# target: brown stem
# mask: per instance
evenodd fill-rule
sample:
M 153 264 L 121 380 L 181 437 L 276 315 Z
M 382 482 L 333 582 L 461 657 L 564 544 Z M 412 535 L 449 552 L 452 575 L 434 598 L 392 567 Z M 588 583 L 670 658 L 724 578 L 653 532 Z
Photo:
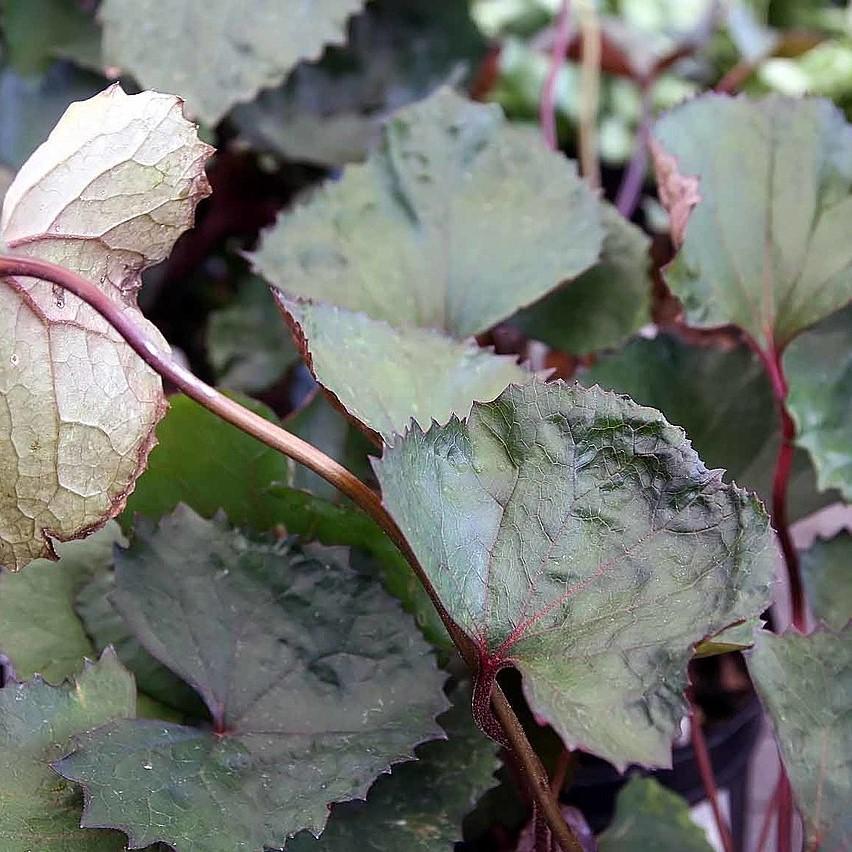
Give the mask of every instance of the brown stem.
M 698 769 L 707 798 L 710 803 L 714 817 L 725 852 L 733 852 L 734 848 L 733 840 L 730 829 L 721 809 L 715 777 L 706 742 L 694 702 L 690 698 L 690 711 L 689 716 L 691 741 Z
M 582 54 L 580 74 L 579 135 L 580 160 L 582 173 L 587 182 L 595 189 L 600 187 L 601 179 L 597 148 L 597 124 L 600 88 L 600 69 L 602 53 L 602 38 L 599 18 L 593 0 L 578 0 L 578 14 L 582 40 Z
M 64 267 L 34 258 L 0 255 L 0 278 L 15 276 L 28 277 L 50 282 L 74 294 L 101 315 L 151 368 L 205 408 L 270 447 L 303 464 L 350 498 L 383 529 L 404 555 L 435 606 L 449 634 L 463 658 L 473 672 L 478 670 L 479 660 L 473 644 L 449 616 L 417 558 L 396 523 L 383 506 L 380 497 L 344 467 L 307 442 L 259 416 L 215 390 L 172 359 L 171 355 L 150 339 L 141 327 L 97 286 Z M 491 697 L 494 713 L 522 769 L 531 794 L 564 852 L 581 852 L 581 847 L 562 817 L 557 802 L 551 794 L 546 773 L 502 690 L 496 683 Z

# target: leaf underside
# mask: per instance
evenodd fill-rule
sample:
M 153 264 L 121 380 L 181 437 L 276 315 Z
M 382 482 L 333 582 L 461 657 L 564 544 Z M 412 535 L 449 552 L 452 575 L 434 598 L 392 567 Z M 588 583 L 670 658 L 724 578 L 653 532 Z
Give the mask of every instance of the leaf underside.
M 801 565 L 802 579 L 806 589 L 808 603 L 815 618 L 835 630 L 842 630 L 852 619 L 852 533 L 845 529 L 829 540 L 817 539 L 808 550 L 801 552 Z
M 264 846 L 282 847 L 287 837 L 303 829 L 319 833 L 327 822 L 329 803 L 363 796 L 375 777 L 396 762 L 410 758 L 415 745 L 443 734 L 434 719 L 447 706 L 441 691 L 442 675 L 410 620 L 376 582 L 349 569 L 333 551 L 314 545 L 302 550 L 292 543 L 255 541 L 228 527 L 221 518 L 207 522 L 182 505 L 156 527 L 140 523 L 130 549 L 117 555 L 114 603 L 146 649 L 199 692 L 210 709 L 215 731 L 149 721 L 118 722 L 76 738 L 73 754 L 56 764 L 60 774 L 83 785 L 87 801 L 83 825 L 121 827 L 138 846 L 163 841 L 187 852 L 260 852 Z
M 622 767 L 631 762 L 666 766 L 670 761 L 670 744 L 685 709 L 686 666 L 695 643 L 728 625 L 759 614 L 767 603 L 775 553 L 767 519 L 758 501 L 705 468 L 680 429 L 670 426 L 657 412 L 596 388 L 534 382 L 508 389 L 492 404 L 476 404 L 468 421 L 410 432 L 387 450 L 377 468 L 385 503 L 413 548 L 449 614 L 478 646 L 484 671 L 511 663 L 521 671 L 529 703 L 538 717 L 552 724 L 570 747 L 580 746 Z
M 17 570 L 32 559 L 54 555 L 48 535 L 63 541 L 86 534 L 119 512 L 154 443 L 153 430 L 166 409 L 160 379 L 92 308 L 48 283 L 28 278 L 8 278 L 0 282 L 0 554 L 0 564 Z M 21 168 L 4 198 L 0 238 L 13 252 L 59 263 L 97 284 L 153 339 L 165 343 L 134 303 L 142 270 L 166 257 L 178 236 L 191 225 L 196 203 L 209 192 L 203 165 L 212 149 L 198 141 L 194 126 L 183 118 L 178 98 L 151 92 L 128 96 L 116 85 L 88 100 L 70 106 L 48 139 Z

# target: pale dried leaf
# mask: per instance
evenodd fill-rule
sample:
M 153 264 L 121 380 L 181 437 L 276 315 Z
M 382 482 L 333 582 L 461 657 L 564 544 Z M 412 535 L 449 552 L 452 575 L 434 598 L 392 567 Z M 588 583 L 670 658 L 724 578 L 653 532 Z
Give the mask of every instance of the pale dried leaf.
M 0 294 L 0 564 L 16 569 L 35 558 L 54 555 L 48 535 L 63 541 L 84 535 L 120 511 L 154 443 L 153 430 L 166 408 L 160 380 L 101 317 L 81 301 L 48 283 L 20 277 L 4 279 Z M 4 197 L 0 237 L 10 251 L 58 263 L 94 282 L 155 339 L 160 336 L 139 312 L 135 300 L 142 270 L 166 257 L 178 236 L 192 224 L 196 203 L 210 192 L 203 166 L 212 149 L 198 140 L 195 127 L 183 118 L 180 99 L 152 92 L 128 96 L 116 85 L 88 100 L 71 105 L 45 143 L 24 164 Z

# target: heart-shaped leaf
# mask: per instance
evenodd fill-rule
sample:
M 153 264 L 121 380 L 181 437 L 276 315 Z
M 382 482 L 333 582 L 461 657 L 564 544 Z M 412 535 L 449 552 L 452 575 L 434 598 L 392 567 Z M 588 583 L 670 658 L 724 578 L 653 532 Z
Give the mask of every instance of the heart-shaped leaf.
M 538 718 L 551 724 L 570 747 L 580 746 L 623 768 L 627 763 L 670 764 L 670 744 L 685 710 L 686 666 L 695 643 L 734 622 L 759 614 L 767 603 L 775 553 L 767 518 L 758 501 L 703 466 L 681 430 L 668 424 L 659 413 L 602 390 L 536 382 L 509 388 L 492 404 L 476 404 L 468 421 L 412 431 L 387 450 L 377 469 L 386 505 L 412 546 L 448 613 L 479 649 L 481 679 L 510 664 L 520 669 L 529 703 Z
M 688 805 L 684 799 L 664 787 L 652 778 L 636 777 L 629 781 L 618 795 L 615 815 L 611 824 L 598 838 L 598 852 L 646 852 L 652 848 L 656 852 L 712 852 L 712 848 L 703 830 L 691 820 Z
M 123 542 L 120 529 L 115 522 L 109 522 L 105 527 L 82 541 L 73 541 L 57 545 L 60 561 L 38 560 L 21 573 L 0 573 L 0 652 L 9 659 L 18 678 L 27 679 L 37 672 L 54 685 L 82 671 L 84 657 L 94 657 L 93 645 L 74 609 L 74 601 L 77 594 L 94 576 L 107 571 L 112 562 L 114 544 Z
M 602 209 L 606 234 L 599 264 L 520 313 L 513 321 L 529 336 L 542 341 L 562 351 L 580 355 L 619 345 L 649 322 L 652 285 L 650 274 L 650 240 L 640 229 L 626 220 L 611 205 L 603 204 Z
M 390 112 L 426 96 L 434 89 L 452 79 L 462 85 L 478 66 L 485 47 L 483 37 L 472 20 L 468 5 L 457 0 L 431 0 L 425 6 L 421 0 L 372 0 L 360 14 L 350 19 L 346 46 L 329 46 L 320 62 L 299 64 L 280 88 L 262 93 L 253 103 L 237 107 L 232 117 L 244 137 L 256 148 L 272 152 L 291 160 L 335 167 L 363 160 L 371 144 L 379 137 L 382 123 Z
M 103 49 L 105 60 L 134 75 L 144 86 L 174 92 L 185 98 L 193 112 L 208 124 L 216 124 L 234 104 L 252 99 L 262 89 L 279 84 L 299 60 L 318 57 L 326 43 L 344 40 L 347 18 L 363 7 L 365 0 L 311 0 L 307 2 L 282 4 L 279 0 L 248 0 L 237 7 L 227 0 L 182 0 L 178 5 L 168 0 L 105 0 L 98 11 L 104 28 Z
M 63 541 L 89 532 L 119 512 L 154 443 L 153 429 L 166 409 L 160 379 L 95 311 L 73 296 L 45 282 L 17 277 L 0 281 L 0 396 L 4 400 L 0 429 L 0 564 L 17 569 L 35 558 L 54 555 L 49 536 Z M 4 198 L 0 238 L 14 252 L 60 263 L 94 282 L 153 337 L 157 330 L 143 318 L 135 303 L 141 270 L 165 258 L 175 240 L 191 223 L 197 201 L 210 191 L 202 167 L 212 148 L 198 141 L 195 128 L 182 117 L 180 101 L 173 97 L 150 92 L 129 96 L 116 85 L 91 99 L 71 106 L 43 145 L 25 162 Z
M 814 617 L 835 630 L 840 631 L 852 620 L 852 532 L 842 531 L 829 540 L 817 539 L 810 548 L 801 554 L 801 568 L 809 605 Z
M 809 452 L 817 471 L 820 487 L 824 489 L 837 488 L 846 501 L 852 501 L 852 386 L 852 305 L 826 319 L 791 343 L 784 355 L 783 363 L 789 386 L 787 405 L 796 425 L 796 442 Z
M 834 633 L 821 629 L 807 636 L 794 633 L 779 636 L 765 632 L 759 634 L 754 648 L 747 657 L 748 668 L 759 695 L 774 724 L 777 742 L 798 805 L 804 819 L 807 849 L 846 850 L 852 843 L 852 814 L 848 808 L 852 797 L 852 728 L 849 723 L 852 691 L 852 626 L 841 632 Z
M 379 778 L 370 790 L 366 802 L 351 802 L 335 805 L 325 830 L 319 840 L 304 831 L 287 844 L 285 852 L 347 852 L 365 845 L 373 852 L 446 852 L 462 839 L 461 821 L 474 807 L 479 797 L 496 783 L 494 775 L 499 765 L 494 743 L 487 740 L 475 725 L 471 716 L 469 691 L 458 689 L 453 699 L 453 706 L 440 720 L 448 736 L 448 741 L 428 743 L 417 749 L 417 760 L 394 768 L 391 775 Z
M 126 849 L 123 836 L 114 832 L 82 830 L 79 825 L 82 800 L 75 787 L 59 779 L 50 767 L 50 762 L 65 754 L 70 737 L 116 719 L 133 717 L 135 710 L 135 690 L 132 677 L 126 672 L 111 651 L 106 651 L 97 664 L 88 664 L 73 685 L 51 686 L 36 678 L 26 683 L 9 685 L 0 691 L 0 845 L 5 852 L 119 852 Z
M 603 236 L 599 203 L 565 158 L 547 149 L 534 133 L 507 125 L 498 107 L 470 103 L 445 88 L 424 101 L 400 111 L 384 128 L 381 145 L 363 165 L 349 167 L 341 181 L 321 189 L 306 205 L 281 218 L 253 258 L 256 269 L 282 294 L 281 301 L 301 336 L 318 380 L 367 426 L 385 435 L 403 430 L 413 416 L 424 426 L 453 412 L 465 416 L 473 400 L 492 399 L 508 381 L 522 381 L 518 366 L 462 342 L 546 294 L 560 282 L 578 275 L 598 260 Z
M 661 118 L 655 128 L 655 157 L 661 196 L 671 215 L 673 237 L 681 250 L 666 272 L 666 279 L 684 305 L 689 322 L 700 326 L 740 325 L 767 354 L 779 351 L 798 333 L 852 300 L 852 242 L 847 237 L 852 204 L 852 128 L 831 102 L 814 99 L 802 100 L 773 96 L 760 101 L 707 94 L 682 105 Z
M 120 826 L 137 846 L 161 840 L 183 850 L 259 851 L 265 846 L 282 847 L 287 837 L 305 828 L 318 835 L 326 823 L 329 803 L 363 796 L 376 776 L 411 755 L 415 744 L 442 735 L 434 719 L 446 705 L 441 690 L 442 676 L 410 620 L 376 582 L 351 570 L 327 549 L 250 540 L 218 519 L 208 522 L 181 506 L 155 529 L 140 523 L 130 549 L 117 555 L 114 603 L 145 648 L 199 691 L 210 709 L 214 731 L 144 721 L 119 722 L 77 738 L 75 751 L 56 766 L 62 775 L 83 784 L 87 797 L 84 826 Z
M 598 384 L 604 388 L 627 394 L 641 404 L 659 409 L 668 421 L 684 428 L 700 457 L 711 468 L 724 468 L 731 480 L 758 493 L 767 505 L 771 502 L 773 476 L 780 438 L 770 384 L 759 359 L 744 346 L 729 349 L 689 345 L 673 335 L 661 334 L 652 339 L 636 339 L 618 352 L 604 356 L 577 376 L 584 385 Z M 793 520 L 803 517 L 836 500 L 836 492 L 820 494 L 812 466 L 804 450 L 796 450 L 788 488 L 789 515 Z

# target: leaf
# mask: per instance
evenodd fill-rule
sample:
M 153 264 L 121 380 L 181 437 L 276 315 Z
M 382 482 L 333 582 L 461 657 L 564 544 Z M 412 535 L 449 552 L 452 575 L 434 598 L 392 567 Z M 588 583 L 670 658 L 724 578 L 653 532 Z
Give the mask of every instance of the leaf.
M 161 840 L 186 852 L 250 850 L 282 846 L 288 836 L 305 828 L 319 834 L 328 818 L 328 803 L 363 795 L 376 776 L 411 755 L 414 745 L 441 734 L 433 718 L 446 706 L 440 689 L 442 678 L 425 644 L 396 604 L 373 581 L 355 573 L 326 549 L 250 540 L 220 520 L 205 521 L 185 507 L 180 507 L 156 528 L 141 523 L 130 548 L 117 557 L 114 603 L 144 646 L 203 696 L 214 721 L 214 731 L 153 722 L 118 722 L 77 738 L 75 752 L 55 765 L 62 776 L 82 783 L 87 794 L 83 825 L 120 825 L 135 846 Z M 118 791 L 113 779 L 120 773 L 123 783 Z
M 682 797 L 668 790 L 654 779 L 634 777 L 619 791 L 613 823 L 598 837 L 598 852 L 644 852 L 650 848 L 660 852 L 713 852 L 703 830 L 690 819 L 688 804 Z
M 841 631 L 852 618 L 852 532 L 842 531 L 829 540 L 817 539 L 809 549 L 801 553 L 801 571 L 807 594 L 807 599 L 814 617 L 836 631 Z
M 288 532 L 329 545 L 342 545 L 362 551 L 373 557 L 373 569 L 380 576 L 387 590 L 401 601 L 405 609 L 412 614 L 425 637 L 441 650 L 452 650 L 454 646 L 428 595 L 403 556 L 377 524 L 368 516 L 356 508 L 336 504 L 296 489 L 275 486 L 271 490 L 281 520 Z
M 319 62 L 299 64 L 280 88 L 262 93 L 253 103 L 237 107 L 232 118 L 253 147 L 271 151 L 288 159 L 334 167 L 363 159 L 372 143 L 379 137 L 382 123 L 390 112 L 424 97 L 440 85 L 469 75 L 478 65 L 484 50 L 483 38 L 473 22 L 466 4 L 451 0 L 434 0 L 425 6 L 421 0 L 375 0 L 350 21 L 346 46 L 329 46 Z
M 695 648 L 695 657 L 705 657 L 728 653 L 735 651 L 741 651 L 750 647 L 754 644 L 755 633 L 763 627 L 765 623 L 760 617 L 753 617 L 726 628 L 700 642 Z
M 26 683 L 10 685 L 0 691 L 0 844 L 5 852 L 119 852 L 126 848 L 122 835 L 104 831 L 84 831 L 79 828 L 81 801 L 75 788 L 57 778 L 48 763 L 64 754 L 69 737 L 116 719 L 134 715 L 135 693 L 132 677 L 123 669 L 113 653 L 107 650 L 97 664 L 88 664 L 75 683 L 54 688 L 37 678 Z
M 319 190 L 308 204 L 281 218 L 253 258 L 255 268 L 282 293 L 281 301 L 302 336 L 317 379 L 370 428 L 385 435 L 404 429 L 413 415 L 425 427 L 433 417 L 445 420 L 451 413 L 466 414 L 473 399 L 492 399 L 508 381 L 521 381 L 518 367 L 462 342 L 544 295 L 560 281 L 579 275 L 597 259 L 603 239 L 598 202 L 567 160 L 546 148 L 531 132 L 508 126 L 498 108 L 467 102 L 444 88 L 426 100 L 401 111 L 385 126 L 381 145 L 364 164 L 348 168 L 342 180 Z M 365 392 L 388 385 L 380 400 Z M 445 392 L 434 402 L 430 399 L 439 387 Z
M 852 841 L 852 817 L 848 806 L 852 796 L 852 729 L 849 724 L 852 689 L 852 627 L 837 633 L 819 630 L 807 636 L 791 633 L 779 636 L 765 632 L 759 634 L 754 649 L 747 657 L 748 669 L 760 697 L 773 723 L 780 752 L 799 808 L 804 819 L 807 848 L 830 850 L 846 849 Z
M 852 306 L 848 306 L 792 342 L 785 353 L 783 363 L 789 386 L 787 405 L 796 425 L 796 443 L 810 453 L 817 473 L 820 489 L 837 488 L 847 502 L 852 501 L 852 392 Z
M 120 512 L 153 444 L 153 429 L 166 409 L 160 379 L 92 308 L 49 284 L 29 278 L 8 278 L 0 283 L 0 393 L 4 402 L 0 425 L 0 564 L 17 569 L 36 558 L 54 556 L 49 537 L 66 540 L 84 535 Z M 159 335 L 135 305 L 141 270 L 163 259 L 179 235 L 190 226 L 196 202 L 210 191 L 202 167 L 212 148 L 198 141 L 194 127 L 183 119 L 178 99 L 151 92 L 128 96 L 116 85 L 87 101 L 70 106 L 48 139 L 20 170 L 4 198 L 0 235 L 10 251 L 60 263 L 96 283 L 154 338 Z
M 10 66 L 23 75 L 36 75 L 46 71 L 55 57 L 64 55 L 66 48 L 94 39 L 97 34 L 95 22 L 77 3 L 66 0 L 1 0 L 0 7 L 4 40 Z
M 226 308 L 211 313 L 207 336 L 208 356 L 220 386 L 248 393 L 260 392 L 274 384 L 299 357 L 292 343 L 291 336 L 281 321 L 273 299 L 264 283 L 252 276 L 243 281 L 233 303 Z
M 675 109 L 656 122 L 655 158 L 661 197 L 672 217 L 673 236 L 681 251 L 666 271 L 666 280 L 684 305 L 688 322 L 700 326 L 739 325 L 768 353 L 780 351 L 796 334 L 846 304 L 852 297 L 852 243 L 845 238 L 852 209 L 852 128 L 829 102 L 813 99 L 799 100 L 775 96 L 758 101 L 706 94 Z
M 603 236 L 596 199 L 577 175 L 575 166 L 527 131 L 508 125 L 499 108 L 466 101 L 444 88 L 430 98 L 398 112 L 384 128 L 381 147 L 362 165 L 349 167 L 340 181 L 324 186 L 307 204 L 280 219 L 253 258 L 256 267 L 270 283 L 290 297 L 324 301 L 394 325 L 437 329 L 459 338 L 477 334 L 550 290 L 560 281 L 577 276 L 597 260 Z
M 433 421 L 446 422 L 453 414 L 467 416 L 473 400 L 492 400 L 510 383 L 522 383 L 531 375 L 518 365 L 514 357 L 498 356 L 467 341 L 456 341 L 439 332 L 424 328 L 397 328 L 386 322 L 328 304 L 281 299 L 280 303 L 294 323 L 298 333 L 307 339 L 309 364 L 319 383 L 328 388 L 352 416 L 387 439 L 405 430 L 412 418 L 424 426 Z
M 0 113 L 4 116 L 0 126 L 0 161 L 15 170 L 20 167 L 44 139 L 72 102 L 92 97 L 102 90 L 104 83 L 103 78 L 81 70 L 66 62 L 54 62 L 42 77 L 24 77 L 8 67 L 0 68 Z
M 584 354 L 619 345 L 650 321 L 650 301 L 652 286 L 650 275 L 650 241 L 641 230 L 626 220 L 610 205 L 602 204 L 603 220 L 606 230 L 601 258 L 597 265 L 517 315 L 513 321 L 529 336 L 542 341 L 557 349 L 574 354 Z
M 735 347 L 729 350 L 713 347 L 688 345 L 674 335 L 659 334 L 653 339 L 636 339 L 618 352 L 605 356 L 577 377 L 586 386 L 596 385 L 628 395 L 639 403 L 661 410 L 668 421 L 684 428 L 699 455 L 709 467 L 725 469 L 730 480 L 757 492 L 768 505 L 771 499 L 773 475 L 780 439 L 770 385 L 759 360 L 745 347 Z M 792 520 L 806 516 L 836 499 L 835 493 L 821 495 L 817 489 L 813 469 L 805 453 L 801 450 L 796 452 L 788 491 L 789 513 Z
M 0 652 L 9 658 L 18 678 L 27 679 L 37 672 L 51 683 L 59 683 L 82 670 L 84 658 L 94 656 L 92 643 L 74 609 L 74 599 L 81 588 L 111 565 L 114 545 L 123 541 L 120 529 L 115 522 L 108 522 L 106 526 L 84 540 L 64 543 L 56 547 L 61 561 L 38 560 L 30 564 L 25 572 L 17 574 L 0 573 Z
M 150 456 L 148 467 L 129 499 L 122 521 L 127 530 L 136 512 L 154 520 L 173 510 L 178 503 L 184 502 L 206 518 L 223 508 L 234 524 L 262 531 L 272 529 L 280 520 L 274 505 L 267 496 L 273 483 L 286 483 L 290 477 L 288 459 L 181 394 L 170 398 L 170 410 L 157 429 L 158 445 Z M 243 397 L 237 397 L 241 404 L 274 422 L 275 414 L 263 404 Z
M 522 672 L 525 694 L 537 718 L 554 726 L 569 748 L 582 747 L 623 768 L 628 762 L 670 766 L 670 745 L 685 710 L 686 666 L 695 643 L 734 622 L 759 614 L 767 603 L 775 553 L 767 518 L 759 502 L 703 466 L 680 429 L 670 426 L 659 413 L 601 390 L 536 382 L 508 389 L 492 404 L 476 404 L 468 421 L 412 431 L 387 450 L 377 469 L 385 504 L 411 545 L 450 616 L 476 645 L 485 677 L 510 664 Z
M 495 785 L 494 773 L 499 768 L 495 746 L 475 727 L 470 710 L 470 693 L 465 690 L 456 690 L 452 707 L 440 720 L 449 740 L 429 743 L 417 749 L 417 760 L 394 768 L 391 774 L 378 779 L 368 793 L 367 802 L 346 802 L 334 806 L 327 827 L 318 840 L 303 831 L 287 844 L 286 852 L 348 852 L 366 845 L 373 852 L 447 852 L 462 838 L 461 823 L 483 793 Z
M 260 90 L 279 84 L 298 61 L 318 57 L 326 43 L 343 41 L 348 17 L 363 7 L 365 0 L 321 0 L 283 5 L 277 0 L 251 0 L 236 7 L 227 0 L 185 0 L 177 5 L 167 0 L 104 0 L 99 13 L 104 28 L 103 49 L 105 60 L 134 75 L 144 87 L 174 92 L 187 99 L 191 109 L 207 124 L 216 124 L 234 104 L 251 100 Z
M 195 691 L 188 686 L 149 654 L 132 634 L 126 622 L 112 604 L 111 596 L 115 588 L 115 574 L 110 570 L 98 574 L 80 590 L 75 600 L 76 610 L 97 652 L 112 646 L 125 667 L 134 675 L 138 688 L 149 697 L 173 711 L 178 711 L 180 721 L 186 716 L 197 718 L 207 718 L 206 709 Z

